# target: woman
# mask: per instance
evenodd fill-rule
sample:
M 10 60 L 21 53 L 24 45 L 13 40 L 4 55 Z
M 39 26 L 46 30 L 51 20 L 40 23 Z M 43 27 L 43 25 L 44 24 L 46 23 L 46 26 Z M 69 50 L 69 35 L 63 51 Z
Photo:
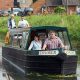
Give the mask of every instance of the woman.
M 42 46 L 42 42 L 40 40 L 38 35 L 35 35 L 34 39 L 31 43 L 28 49 L 29 50 L 41 50 Z

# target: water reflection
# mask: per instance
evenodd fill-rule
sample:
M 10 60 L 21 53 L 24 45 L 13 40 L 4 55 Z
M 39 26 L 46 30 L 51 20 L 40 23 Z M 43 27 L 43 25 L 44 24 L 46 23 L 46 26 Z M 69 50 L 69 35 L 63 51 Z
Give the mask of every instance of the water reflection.
M 28 74 L 25 78 L 25 75 L 23 79 L 21 76 L 15 75 L 15 79 L 13 80 L 77 80 L 77 77 L 74 75 L 54 75 L 42 74 L 35 73 L 33 74 Z
M 52 75 L 44 74 L 42 75 L 38 74 L 34 74 L 26 77 L 28 78 L 26 79 L 33 80 L 77 80 L 77 77 L 72 75 Z

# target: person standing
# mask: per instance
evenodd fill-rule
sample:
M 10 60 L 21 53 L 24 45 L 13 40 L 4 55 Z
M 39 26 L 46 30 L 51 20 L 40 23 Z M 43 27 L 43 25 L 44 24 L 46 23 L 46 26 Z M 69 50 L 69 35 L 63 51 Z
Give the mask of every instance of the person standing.
M 8 20 L 8 28 L 9 30 L 15 28 L 16 28 L 16 23 L 14 19 L 14 14 L 11 14 L 11 16 Z
M 28 21 L 24 19 L 24 16 L 21 16 L 21 19 L 18 23 L 18 27 L 21 28 L 28 28 L 29 26 L 29 25 Z
M 9 30 L 6 34 L 5 39 L 5 44 L 9 44 L 10 41 L 10 29 L 16 28 L 16 23 L 14 19 L 14 14 L 11 14 L 10 18 L 8 20 L 8 30 Z

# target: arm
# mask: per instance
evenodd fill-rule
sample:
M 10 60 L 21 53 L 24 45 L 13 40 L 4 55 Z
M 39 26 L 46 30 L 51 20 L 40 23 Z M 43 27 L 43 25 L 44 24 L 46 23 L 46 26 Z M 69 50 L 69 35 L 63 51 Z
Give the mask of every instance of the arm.
M 28 49 L 29 50 L 31 50 L 33 46 L 33 41 L 32 41 Z
M 47 46 L 48 45 L 44 44 L 42 49 L 45 50 Z
M 29 27 L 31 26 L 29 24 L 27 20 L 26 22 L 26 26 Z
M 45 41 L 42 49 L 45 50 L 47 47 L 47 42 L 48 44 L 47 38 Z

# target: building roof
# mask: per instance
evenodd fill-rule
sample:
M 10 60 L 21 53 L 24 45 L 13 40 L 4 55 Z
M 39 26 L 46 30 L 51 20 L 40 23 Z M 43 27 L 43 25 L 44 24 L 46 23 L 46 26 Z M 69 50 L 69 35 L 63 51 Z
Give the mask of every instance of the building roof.
M 46 5 L 49 6 L 55 6 L 62 5 L 62 0 L 46 0 Z
M 53 6 L 66 5 L 78 5 L 79 4 L 79 0 L 46 0 L 46 5 L 49 6 Z
M 68 4 L 69 5 L 78 5 L 79 1 L 80 0 L 62 0 L 62 4 L 64 5 Z

